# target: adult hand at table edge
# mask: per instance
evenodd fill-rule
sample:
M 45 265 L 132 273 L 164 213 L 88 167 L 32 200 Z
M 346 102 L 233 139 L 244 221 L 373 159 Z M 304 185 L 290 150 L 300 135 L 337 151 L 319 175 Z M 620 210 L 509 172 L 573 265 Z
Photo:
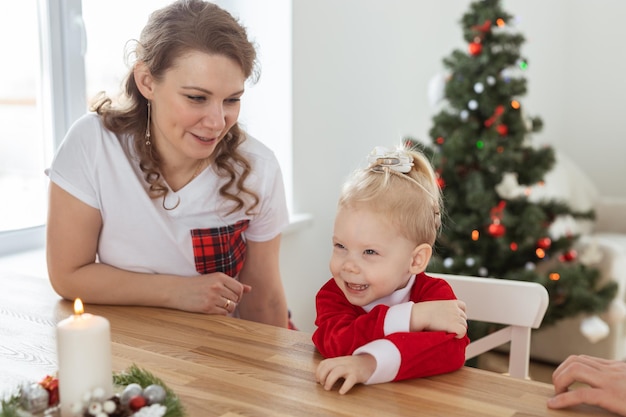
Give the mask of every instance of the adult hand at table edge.
M 559 409 L 571 407 L 584 404 L 598 406 L 621 416 L 626 416 L 626 410 L 621 409 L 618 404 L 614 404 L 614 400 L 610 394 L 600 389 L 592 388 L 579 388 L 556 395 L 548 400 L 547 404 L 548 408 L 555 409 Z
M 552 378 L 555 389 L 555 396 L 547 401 L 548 408 L 558 409 L 583 404 L 594 405 L 626 417 L 626 363 L 619 361 L 600 358 L 584 355 L 572 355 L 560 364 L 554 372 Z M 582 383 L 588 386 L 573 389 L 569 389 L 573 383 Z

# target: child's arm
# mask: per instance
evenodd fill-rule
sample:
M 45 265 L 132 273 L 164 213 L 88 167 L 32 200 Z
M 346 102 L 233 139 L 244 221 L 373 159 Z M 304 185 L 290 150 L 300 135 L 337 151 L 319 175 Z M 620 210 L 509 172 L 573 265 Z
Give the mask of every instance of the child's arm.
M 393 381 L 430 376 L 453 371 L 463 366 L 465 359 L 465 348 L 469 341 L 467 337 L 457 338 L 451 333 L 437 332 L 411 332 L 407 333 L 395 333 L 386 337 L 367 344 L 358 349 L 350 356 L 341 356 L 321 361 L 316 372 L 316 379 L 326 390 L 330 390 L 342 377 L 344 381 L 339 390 L 339 394 L 346 394 L 356 383 L 375 384 Z
M 427 331 L 444 331 L 450 333 L 456 333 L 456 338 L 462 338 L 467 333 L 467 323 L 466 306 L 464 302 L 460 300 L 443 300 L 439 301 L 429 301 L 414 303 L 411 310 L 410 329 L 411 332 Z

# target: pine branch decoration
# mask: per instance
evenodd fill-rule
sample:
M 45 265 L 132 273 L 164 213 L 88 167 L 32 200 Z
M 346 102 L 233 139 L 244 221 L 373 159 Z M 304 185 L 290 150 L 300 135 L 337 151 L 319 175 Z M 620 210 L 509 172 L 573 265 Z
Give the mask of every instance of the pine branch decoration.
M 136 383 L 140 385 L 144 388 L 154 384 L 159 385 L 165 389 L 166 397 L 163 405 L 167 407 L 167 411 L 163 417 L 184 417 L 185 413 L 184 408 L 179 399 L 171 389 L 165 385 L 163 381 L 150 372 L 137 366 L 136 364 L 132 364 L 127 370 L 113 375 L 113 383 L 119 386 L 126 386 L 132 383 Z
M 18 393 L 0 401 L 0 417 L 19 417 L 22 415 L 18 412 L 20 405 L 20 399 L 21 397 Z

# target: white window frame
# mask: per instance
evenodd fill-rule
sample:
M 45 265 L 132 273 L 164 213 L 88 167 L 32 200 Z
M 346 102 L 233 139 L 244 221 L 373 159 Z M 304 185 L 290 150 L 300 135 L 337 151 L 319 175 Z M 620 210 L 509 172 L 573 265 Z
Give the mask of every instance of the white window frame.
M 43 81 L 42 85 L 45 131 L 52 132 L 52 138 L 45 138 L 47 142 L 54 144 L 53 150 L 57 149 L 71 124 L 86 112 L 86 82 L 84 60 L 84 56 L 86 49 L 86 36 L 82 16 L 81 0 L 39 0 L 41 57 Z
M 41 88 L 40 92 L 43 114 L 45 152 L 50 155 L 57 148 L 70 125 L 85 112 L 86 101 L 84 92 L 79 91 L 81 85 L 84 91 L 85 81 L 84 63 L 81 56 L 73 56 L 67 52 L 76 48 L 84 54 L 84 31 L 81 24 L 81 0 L 38 0 L 38 8 L 41 73 Z M 0 256 L 43 247 L 45 243 L 45 225 L 36 225 L 23 229 L 0 232 Z

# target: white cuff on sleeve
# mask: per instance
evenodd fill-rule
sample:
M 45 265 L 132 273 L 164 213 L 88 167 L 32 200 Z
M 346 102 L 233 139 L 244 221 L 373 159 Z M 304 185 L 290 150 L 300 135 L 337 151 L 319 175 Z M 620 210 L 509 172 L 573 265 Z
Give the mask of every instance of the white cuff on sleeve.
M 387 311 L 384 322 L 384 334 L 387 335 L 399 332 L 409 332 L 410 330 L 411 311 L 414 303 L 409 301 L 392 306 Z
M 400 352 L 397 348 L 391 341 L 384 339 L 378 339 L 360 347 L 353 352 L 353 355 L 364 354 L 370 354 L 376 359 L 376 369 L 365 384 L 373 384 L 389 382 L 394 380 L 399 370 L 401 362 L 401 357 Z

